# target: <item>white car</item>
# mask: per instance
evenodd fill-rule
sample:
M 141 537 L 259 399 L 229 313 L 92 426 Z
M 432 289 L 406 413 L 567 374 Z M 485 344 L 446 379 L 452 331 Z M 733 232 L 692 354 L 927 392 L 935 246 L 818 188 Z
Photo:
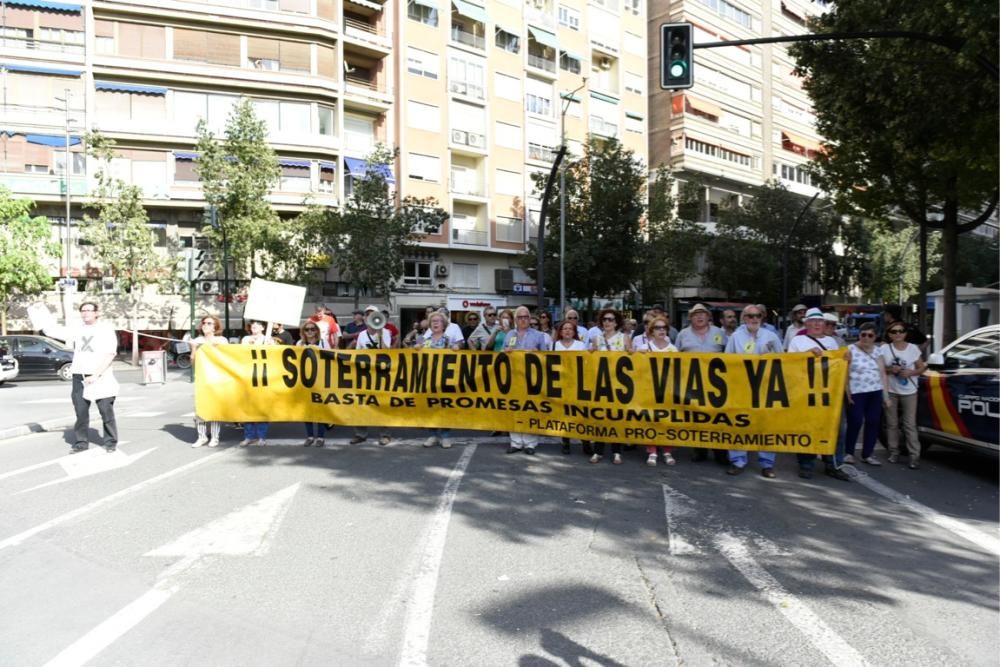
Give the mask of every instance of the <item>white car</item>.
M 0 348 L 0 385 L 9 380 L 14 380 L 19 375 L 19 363 L 13 356 L 6 352 L 6 348 Z

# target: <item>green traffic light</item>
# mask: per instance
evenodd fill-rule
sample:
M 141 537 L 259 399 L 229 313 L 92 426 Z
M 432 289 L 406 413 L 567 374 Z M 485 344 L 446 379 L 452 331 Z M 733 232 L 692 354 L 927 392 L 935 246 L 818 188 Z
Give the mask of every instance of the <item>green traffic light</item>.
M 681 61 L 675 61 L 670 64 L 669 71 L 670 76 L 674 78 L 679 78 L 684 76 L 686 72 L 686 64 Z

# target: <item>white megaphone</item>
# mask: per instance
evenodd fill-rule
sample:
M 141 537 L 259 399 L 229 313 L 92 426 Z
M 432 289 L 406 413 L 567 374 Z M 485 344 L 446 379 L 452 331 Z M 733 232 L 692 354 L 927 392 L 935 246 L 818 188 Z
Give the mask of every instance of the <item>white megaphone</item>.
M 365 325 L 369 328 L 375 330 L 382 330 L 386 324 L 386 318 L 384 314 L 376 310 L 372 310 L 365 317 Z

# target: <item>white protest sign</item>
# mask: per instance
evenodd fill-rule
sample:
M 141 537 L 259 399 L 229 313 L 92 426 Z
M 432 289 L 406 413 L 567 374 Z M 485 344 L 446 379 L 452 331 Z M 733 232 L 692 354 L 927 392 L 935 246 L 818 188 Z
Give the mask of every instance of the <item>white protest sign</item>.
M 38 331 L 42 331 L 52 328 L 56 323 L 56 319 L 47 306 L 47 305 L 41 302 L 37 302 L 28 306 L 27 311 L 33 330 Z
M 251 282 L 244 312 L 244 320 L 256 320 L 269 323 L 279 323 L 292 326 L 298 326 L 302 318 L 302 311 L 306 294 L 306 287 L 270 281 L 254 277 Z

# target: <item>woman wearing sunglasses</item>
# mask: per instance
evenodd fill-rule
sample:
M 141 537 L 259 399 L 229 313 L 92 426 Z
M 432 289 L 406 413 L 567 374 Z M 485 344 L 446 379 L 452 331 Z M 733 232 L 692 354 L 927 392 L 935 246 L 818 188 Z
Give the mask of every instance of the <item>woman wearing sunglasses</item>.
M 648 353 L 659 353 L 678 352 L 677 348 L 672 344 L 669 338 L 669 322 L 665 317 L 658 315 L 652 315 L 647 318 L 645 332 L 642 336 L 641 344 L 634 344 L 633 351 Z M 648 466 L 657 466 L 659 454 L 662 453 L 663 462 L 669 466 L 675 465 L 676 461 L 672 454 L 672 448 L 668 446 L 646 446 Z
M 295 345 L 305 347 L 314 347 L 322 349 L 330 349 L 328 336 L 323 336 L 318 323 L 311 319 L 307 319 L 302 324 L 300 329 L 301 337 Z M 326 423 L 305 423 L 306 437 L 302 446 L 309 447 L 313 446 L 321 448 L 325 446 L 325 435 L 327 428 Z
M 906 341 L 907 331 L 902 321 L 895 321 L 888 328 L 890 343 L 882 346 L 880 350 L 888 381 L 888 402 L 886 412 L 886 428 L 890 463 L 897 463 L 899 458 L 899 445 L 900 431 L 904 433 L 909 454 L 909 469 L 919 469 L 920 447 L 916 427 L 917 391 L 917 378 L 926 368 L 919 347 Z
M 190 341 L 191 347 L 191 357 L 195 373 L 197 366 L 197 352 L 203 346 L 228 344 L 228 340 L 221 335 L 222 325 L 218 318 L 211 316 L 204 316 L 199 323 L 200 335 Z M 196 441 L 191 446 L 196 449 L 207 444 L 210 447 L 218 447 L 221 429 L 221 422 L 206 422 L 195 415 L 195 423 L 198 436 Z
M 847 401 L 846 463 L 854 463 L 853 455 L 858 436 L 864 425 L 864 435 L 861 459 L 864 463 L 875 466 L 882 465 L 873 454 L 880 430 L 883 404 L 888 405 L 887 379 L 884 361 L 875 345 L 876 337 L 876 326 L 871 321 L 860 325 L 858 342 L 851 346 L 851 362 L 849 372 L 849 389 Z
M 626 353 L 631 350 L 631 337 L 622 331 L 623 317 L 619 311 L 612 309 L 603 309 L 598 316 L 598 324 L 601 330 L 599 334 L 591 337 L 589 342 L 591 351 L 597 351 Z M 597 464 L 604 455 L 604 443 L 596 442 L 593 446 L 594 452 L 590 459 L 590 463 Z M 613 464 L 618 465 L 623 463 L 621 453 L 623 446 L 619 443 L 613 443 L 611 447 Z

